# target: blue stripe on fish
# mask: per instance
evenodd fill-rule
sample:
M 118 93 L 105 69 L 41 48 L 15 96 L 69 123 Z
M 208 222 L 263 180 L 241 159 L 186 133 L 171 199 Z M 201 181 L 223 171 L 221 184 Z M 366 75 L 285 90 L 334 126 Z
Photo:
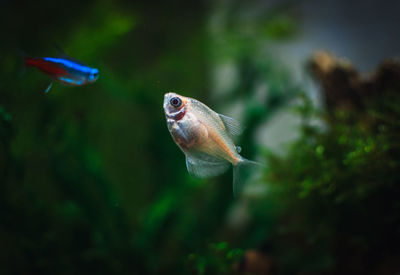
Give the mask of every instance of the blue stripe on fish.
M 83 85 L 84 83 L 84 81 L 80 80 L 73 79 L 69 77 L 60 77 L 57 79 L 65 84 L 78 85 Z
M 84 73 L 98 73 L 98 70 L 81 64 L 68 60 L 63 58 L 59 58 L 45 57 L 46 58 L 42 58 L 47 61 L 61 64 L 68 68 L 74 69 L 78 71 L 80 71 Z

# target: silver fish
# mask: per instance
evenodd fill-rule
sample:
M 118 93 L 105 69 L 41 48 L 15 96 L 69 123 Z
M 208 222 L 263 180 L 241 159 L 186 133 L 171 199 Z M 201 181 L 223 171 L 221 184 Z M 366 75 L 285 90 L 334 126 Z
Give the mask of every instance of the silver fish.
M 229 117 L 217 113 L 204 104 L 195 99 L 182 96 L 175 93 L 167 93 L 164 97 L 164 101 L 163 105 L 168 128 L 174 140 L 186 156 L 186 164 L 188 172 L 193 175 L 202 178 L 206 178 L 218 175 L 224 173 L 233 164 L 233 192 L 236 196 L 241 189 L 240 171 L 242 167 L 249 165 L 257 165 L 258 163 L 243 158 L 240 154 L 240 147 L 236 146 L 232 140 L 232 136 L 241 134 L 243 130 L 239 122 Z

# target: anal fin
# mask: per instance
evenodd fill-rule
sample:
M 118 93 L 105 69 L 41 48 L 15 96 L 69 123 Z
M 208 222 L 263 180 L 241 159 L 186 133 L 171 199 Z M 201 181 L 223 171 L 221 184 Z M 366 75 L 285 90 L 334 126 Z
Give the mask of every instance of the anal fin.
M 201 178 L 207 178 L 219 175 L 223 173 L 230 168 L 230 164 L 228 161 L 210 156 L 208 154 L 206 158 L 203 157 L 201 158 L 186 154 L 186 163 L 188 171 L 191 175 Z

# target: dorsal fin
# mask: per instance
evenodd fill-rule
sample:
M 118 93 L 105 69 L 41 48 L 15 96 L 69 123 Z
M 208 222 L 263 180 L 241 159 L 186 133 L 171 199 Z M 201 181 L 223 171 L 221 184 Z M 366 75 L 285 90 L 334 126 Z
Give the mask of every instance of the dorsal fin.
M 54 47 L 57 51 L 59 55 L 63 56 L 67 56 L 67 55 L 60 45 L 54 42 L 53 45 Z
M 57 51 L 58 53 L 57 57 L 60 58 L 68 60 L 83 66 L 88 66 L 88 65 L 84 63 L 79 60 L 72 57 L 65 53 L 65 52 L 62 47 L 60 47 L 57 43 L 53 43 L 53 45 Z
M 230 117 L 220 114 L 218 114 L 222 121 L 226 129 L 230 134 L 234 136 L 239 135 L 243 132 L 243 128 L 240 123 L 236 120 Z

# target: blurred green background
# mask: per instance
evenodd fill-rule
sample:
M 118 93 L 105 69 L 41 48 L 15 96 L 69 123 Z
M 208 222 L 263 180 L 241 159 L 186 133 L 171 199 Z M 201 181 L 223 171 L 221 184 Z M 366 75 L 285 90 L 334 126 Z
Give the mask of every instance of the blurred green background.
M 400 255 L 399 150 L 399 96 L 384 93 L 367 103 L 364 111 L 348 110 L 327 114 L 320 100 L 307 90 L 309 86 L 296 80 L 291 69 L 279 60 L 273 46 L 301 37 L 300 25 L 302 21 L 296 10 L 296 1 L 177 1 L 70 1 L 61 3 L 54 1 L 3 1 L 0 28 L 3 40 L 0 46 L 0 274 L 7 274 L 188 274 L 361 274 L 392 274 Z M 173 142 L 167 129 L 162 108 L 163 95 L 170 90 L 198 99 L 217 111 L 241 120 L 246 127 L 244 135 L 237 140 L 245 157 L 267 164 L 262 173 L 251 178 L 240 198 L 232 198 L 232 172 L 209 180 L 195 179 L 187 173 L 183 154 Z M 43 93 L 50 79 L 35 69 L 23 70 L 18 51 L 22 50 L 34 56 L 56 56 L 55 42 L 68 54 L 101 71 L 97 83 L 81 87 L 68 87 L 56 84 L 48 94 Z M 291 142 L 286 142 L 278 149 L 269 147 L 265 137 L 270 121 L 288 113 L 297 123 L 278 123 L 280 128 L 288 130 L 276 140 L 294 135 Z M 247 257 L 250 250 L 259 254 L 252 271 Z M 268 9 L 259 3 L 268 3 Z

